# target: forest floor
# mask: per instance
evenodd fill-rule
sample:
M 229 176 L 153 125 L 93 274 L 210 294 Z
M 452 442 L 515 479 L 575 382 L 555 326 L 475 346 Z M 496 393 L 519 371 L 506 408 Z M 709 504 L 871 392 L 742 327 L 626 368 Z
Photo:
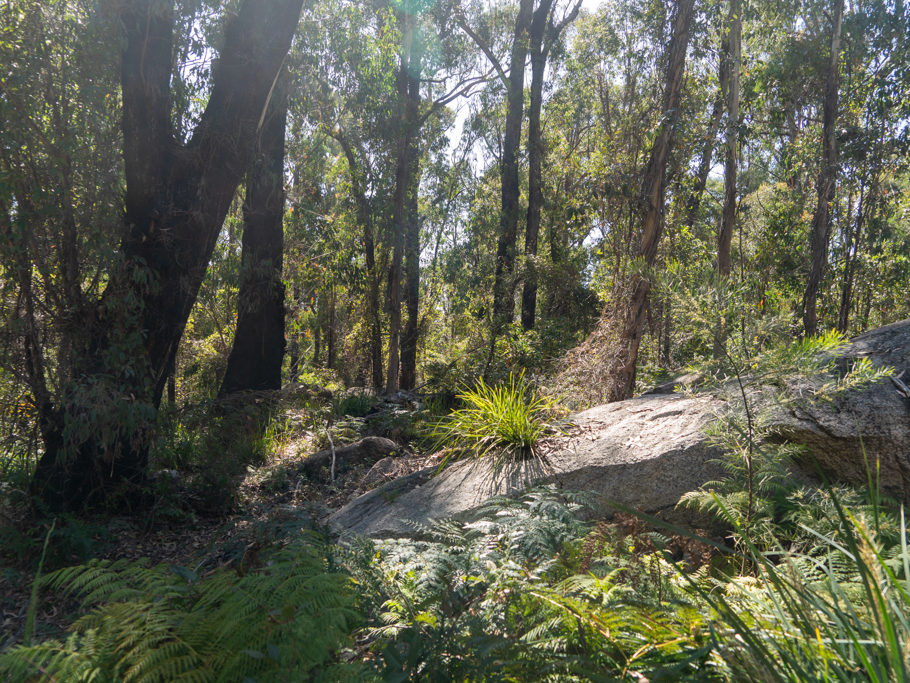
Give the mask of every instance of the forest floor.
M 373 462 L 355 463 L 340 470 L 334 482 L 301 474 L 299 466 L 314 449 L 311 435 L 287 441 L 265 464 L 249 468 L 237 487 L 232 513 L 211 515 L 189 509 L 153 510 L 150 516 L 111 516 L 57 521 L 44 572 L 94 559 L 138 561 L 179 566 L 203 576 L 224 567 L 245 567 L 257 564 L 259 550 L 283 544 L 302 529 L 321 529 L 320 520 L 371 488 L 381 485 L 385 481 L 435 463 L 433 456 L 421 457 L 409 453 L 395 459 L 395 467 L 371 473 Z M 15 537 L 19 542 L 0 547 L 0 652 L 13 643 L 22 642 L 30 598 L 41 550 L 50 522 L 32 530 L 28 545 L 21 530 L 35 524 L 24 504 L 17 510 L 4 512 L 0 538 Z M 77 603 L 58 594 L 44 593 L 39 600 L 34 633 L 38 639 L 61 636 L 78 612 Z

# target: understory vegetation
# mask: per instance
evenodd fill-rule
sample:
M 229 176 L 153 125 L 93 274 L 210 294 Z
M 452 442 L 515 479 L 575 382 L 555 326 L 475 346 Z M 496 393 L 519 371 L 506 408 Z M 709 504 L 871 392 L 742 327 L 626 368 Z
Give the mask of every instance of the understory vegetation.
M 148 560 L 98 560 L 37 575 L 31 600 L 33 607 L 40 593 L 71 601 L 74 619 L 67 635 L 34 641 L 34 621 L 27 624 L 23 643 L 0 654 L 0 672 L 11 680 L 137 681 L 448 680 L 643 680 L 894 681 L 910 677 L 910 540 L 903 508 L 880 496 L 873 463 L 868 463 L 869 486 L 862 490 L 837 485 L 798 485 L 786 472 L 798 450 L 769 441 L 761 416 L 792 401 L 820 401 L 886 376 L 863 361 L 844 371 L 833 366 L 842 338 L 830 335 L 794 344 L 773 344 L 724 368 L 709 363 L 699 370 L 731 396 L 711 429 L 722 449 L 728 476 L 683 499 L 713 531 L 692 531 L 622 508 L 611 521 L 589 519 L 592 494 L 537 487 L 516 498 L 492 498 L 465 517 L 412 528 L 413 538 L 379 541 L 362 538 L 335 540 L 309 516 L 292 516 L 259 535 L 256 551 L 217 566 L 154 565 Z M 463 390 L 460 406 L 444 418 L 425 408 L 407 413 L 415 441 L 443 434 L 477 458 L 525 457 L 539 445 L 555 406 L 519 375 L 504 384 Z M 307 397 L 304 423 L 326 425 L 324 439 L 367 426 L 378 405 L 365 394 L 328 401 Z M 274 494 L 288 485 L 265 463 L 252 480 Z M 290 428 L 286 413 L 282 427 L 265 430 L 269 452 L 285 449 Z M 377 430 L 401 429 L 401 417 L 391 410 L 372 425 Z M 167 452 L 179 459 L 186 428 L 177 422 Z M 512 432 L 510 410 L 535 424 Z M 50 529 L 39 560 L 45 563 Z
M 292 534 L 249 570 L 222 569 L 200 574 L 183 567 L 100 561 L 52 573 L 42 579 L 43 590 L 62 589 L 78 598 L 84 612 L 65 639 L 14 648 L 0 656 L 0 672 L 15 680 L 171 681 L 294 680 L 782 680 L 906 680 L 910 631 L 907 530 L 903 514 L 850 490 L 792 488 L 779 501 L 786 514 L 757 538 L 745 533 L 732 513 L 725 513 L 733 546 L 667 527 L 650 530 L 631 514 L 612 524 L 580 521 L 585 496 L 537 488 L 518 500 L 491 499 L 468 519 L 415 530 L 422 540 L 359 541 L 339 547 L 314 531 Z

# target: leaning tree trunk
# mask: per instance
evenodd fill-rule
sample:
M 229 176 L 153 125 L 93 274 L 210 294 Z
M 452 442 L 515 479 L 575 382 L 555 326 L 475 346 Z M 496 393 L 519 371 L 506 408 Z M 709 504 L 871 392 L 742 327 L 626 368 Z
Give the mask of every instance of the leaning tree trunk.
M 52 509 L 74 509 L 135 500 L 136 485 L 144 482 L 150 439 L 169 370 L 225 218 L 252 153 L 257 130 L 297 24 L 303 0 L 245 0 L 227 24 L 209 101 L 187 145 L 180 144 L 173 134 L 170 96 L 174 19 L 171 3 L 163 0 L 131 0 L 121 4 L 120 17 L 126 33 L 122 61 L 123 142 L 125 177 L 125 227 L 118 266 L 113 270 L 86 334 L 86 341 L 74 363 L 79 377 L 63 391 L 60 405 L 42 407 L 45 449 L 36 469 L 32 490 Z
M 652 146 L 649 162 L 643 177 L 641 199 L 645 210 L 642 227 L 642 235 L 638 255 L 645 267 L 650 268 L 655 262 L 661 233 L 667 165 L 677 123 L 690 26 L 693 13 L 694 0 L 678 0 L 672 38 L 668 46 L 667 74 L 663 105 L 663 121 Z M 609 401 L 622 400 L 631 397 L 635 384 L 637 357 L 646 318 L 651 284 L 646 272 L 638 272 L 632 278 L 630 295 L 624 312 L 616 345 L 615 360 L 610 372 Z
M 822 149 L 822 159 L 816 186 L 817 202 L 813 219 L 810 245 L 811 265 L 802 304 L 804 333 L 807 337 L 817 334 L 817 304 L 818 292 L 826 264 L 831 220 L 830 208 L 835 196 L 838 156 L 836 136 L 836 127 L 839 93 L 839 71 L 838 67 L 844 4 L 843 0 L 835 0 L 830 52 L 823 108 Z
M 231 393 L 254 390 L 276 390 L 281 388 L 281 372 L 285 349 L 285 288 L 282 280 L 283 244 L 285 131 L 287 116 L 287 90 L 283 77 L 277 84 L 260 135 L 259 153 L 248 175 L 245 201 L 243 208 L 244 217 L 241 278 L 238 297 L 238 314 L 236 331 L 219 394 L 223 396 Z

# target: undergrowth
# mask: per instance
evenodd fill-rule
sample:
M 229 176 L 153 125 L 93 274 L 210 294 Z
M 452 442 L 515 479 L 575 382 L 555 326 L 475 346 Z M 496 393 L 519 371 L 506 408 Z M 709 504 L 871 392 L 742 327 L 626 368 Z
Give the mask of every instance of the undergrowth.
M 481 378 L 473 388 L 464 390 L 456 397 L 463 405 L 436 423 L 431 432 L 436 447 L 446 450 L 440 468 L 452 460 L 464 457 L 474 458 L 491 457 L 502 463 L 539 457 L 541 439 L 555 431 L 551 421 L 557 410 L 557 401 L 542 394 L 525 379 L 524 373 L 518 374 L 510 373 L 508 383 L 489 385 Z
M 413 528 L 418 540 L 357 541 L 339 547 L 311 535 L 264 555 L 256 568 L 221 569 L 201 577 L 188 568 L 98 561 L 50 574 L 43 582 L 44 590 L 62 590 L 80 598 L 86 613 L 73 624 L 70 637 L 12 649 L 0 656 L 0 675 L 12 680 L 197 681 L 239 680 L 550 681 L 809 680 L 906 680 L 910 662 L 910 557 L 904 513 L 871 502 L 862 492 L 843 489 L 803 489 L 793 492 L 803 513 L 755 538 L 727 511 L 739 543 L 729 547 L 676 528 L 648 531 L 644 524 L 581 522 L 586 497 L 538 487 L 519 499 L 492 499 L 465 519 Z
M 837 375 L 830 363 L 842 340 L 829 337 L 782 349 L 769 344 L 751 356 L 727 354 L 728 371 L 715 374 L 731 391 L 714 431 L 729 474 L 688 500 L 719 517 L 730 531 L 725 540 L 705 538 L 641 515 L 596 524 L 581 520 L 588 497 L 543 486 L 517 499 L 492 499 L 465 517 L 413 528 L 413 539 L 329 543 L 313 534 L 260 552 L 257 565 L 223 568 L 202 576 L 186 568 L 97 562 L 51 573 L 40 585 L 79 597 L 84 610 L 67 639 L 16 647 L 0 655 L 0 676 L 13 680 L 231 681 L 235 680 L 532 681 L 626 680 L 631 681 L 910 681 L 910 545 L 903 508 L 882 499 L 873 465 L 866 488 L 794 486 L 785 473 L 792 448 L 774 445 L 766 414 L 799 401 L 822 400 L 884 375 L 863 363 Z M 531 457 L 547 429 L 552 407 L 515 374 L 504 387 L 479 386 L 461 396 L 464 405 L 438 428 L 455 453 L 504 459 Z

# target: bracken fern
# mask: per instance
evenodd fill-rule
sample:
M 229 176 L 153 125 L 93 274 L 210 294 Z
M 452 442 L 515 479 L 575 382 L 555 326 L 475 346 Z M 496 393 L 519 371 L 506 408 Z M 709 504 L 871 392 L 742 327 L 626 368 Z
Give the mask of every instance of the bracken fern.
M 201 578 L 185 568 L 100 561 L 56 572 L 48 577 L 48 585 L 76 594 L 91 611 L 72 625 L 73 634 L 64 642 L 48 641 L 32 647 L 18 647 L 0 657 L 0 672 L 13 680 L 120 681 L 151 682 L 185 681 L 300 680 L 316 677 L 351 680 L 363 673 L 355 666 L 335 665 L 334 654 L 344 646 L 357 618 L 348 575 L 331 571 L 317 543 L 302 540 L 277 553 L 265 567 L 245 575 L 225 569 Z

